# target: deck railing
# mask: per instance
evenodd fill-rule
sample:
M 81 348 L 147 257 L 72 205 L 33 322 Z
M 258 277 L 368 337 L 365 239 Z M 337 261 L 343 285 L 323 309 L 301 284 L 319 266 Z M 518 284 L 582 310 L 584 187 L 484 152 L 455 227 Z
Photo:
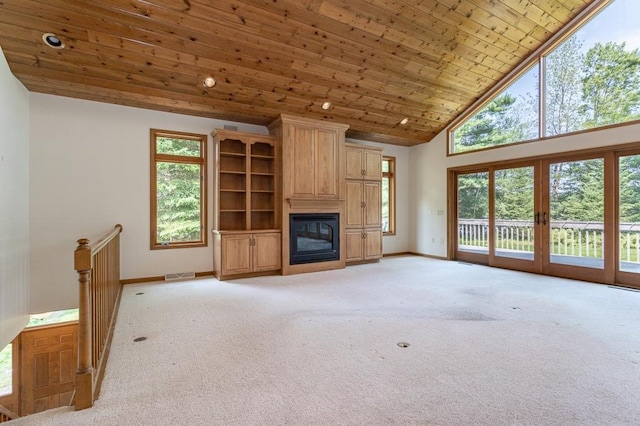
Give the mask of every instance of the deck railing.
M 121 225 L 116 225 L 113 229 L 93 245 L 88 239 L 80 239 L 74 254 L 75 268 L 79 276 L 79 315 L 78 344 L 78 368 L 76 378 L 75 409 L 79 410 L 90 407 L 98 397 L 105 366 L 121 293 L 120 272 L 120 234 L 123 229 Z
M 581 257 L 602 258 L 602 241 L 605 225 L 601 222 L 559 221 L 550 221 L 552 254 Z M 531 252 L 533 248 L 534 225 L 533 221 L 503 220 L 495 223 L 496 249 L 503 250 Z M 489 248 L 489 223 L 487 219 L 460 219 L 458 223 L 458 244 L 463 247 L 472 248 Z M 620 253 L 620 261 L 635 263 L 640 263 L 640 223 L 621 223 L 619 227 L 620 237 L 619 243 Z

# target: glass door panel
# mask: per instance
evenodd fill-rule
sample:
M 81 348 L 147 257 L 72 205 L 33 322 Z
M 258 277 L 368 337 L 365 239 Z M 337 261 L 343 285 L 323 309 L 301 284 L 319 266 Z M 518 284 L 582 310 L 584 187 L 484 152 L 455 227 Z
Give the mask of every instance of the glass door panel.
M 619 190 L 618 215 L 619 221 L 618 226 L 619 238 L 619 271 L 640 274 L 640 155 L 626 155 L 618 158 L 618 174 Z
M 541 223 L 549 226 L 548 231 L 547 245 L 549 253 L 549 263 L 599 269 L 604 269 L 604 158 L 597 158 L 575 161 L 549 163 L 548 197 L 549 201 L 548 212 L 542 212 Z
M 494 171 L 494 213 L 495 223 L 494 255 L 498 257 L 504 257 L 522 260 L 534 261 L 535 244 L 534 203 L 535 196 L 534 189 L 534 166 L 529 166 Z
M 461 174 L 457 176 L 457 218 L 458 222 L 457 251 L 473 254 L 489 255 L 489 172 L 478 172 L 476 173 Z

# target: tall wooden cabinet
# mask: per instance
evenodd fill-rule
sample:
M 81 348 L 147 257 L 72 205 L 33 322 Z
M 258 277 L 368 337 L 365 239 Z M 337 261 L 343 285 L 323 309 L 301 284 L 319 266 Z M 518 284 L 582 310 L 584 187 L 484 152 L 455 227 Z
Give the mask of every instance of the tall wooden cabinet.
M 267 135 L 261 135 L 218 129 L 212 133 L 216 148 L 216 157 L 214 227 L 214 268 L 218 279 L 230 278 L 236 275 L 279 270 L 281 266 L 280 256 L 281 234 L 280 229 L 281 217 L 280 178 L 277 143 L 274 137 Z M 278 253 L 277 259 L 273 257 L 273 253 Z
M 381 188 L 382 174 L 382 153 L 380 149 L 352 144 L 345 144 L 346 207 L 345 221 L 346 231 L 346 263 L 375 260 L 382 257 L 382 198 Z
M 343 149 L 345 130 L 347 126 L 315 120 L 283 115 L 271 125 L 270 129 L 282 142 L 283 166 L 283 198 L 288 199 L 340 199 L 343 176 L 341 162 L 341 153 Z

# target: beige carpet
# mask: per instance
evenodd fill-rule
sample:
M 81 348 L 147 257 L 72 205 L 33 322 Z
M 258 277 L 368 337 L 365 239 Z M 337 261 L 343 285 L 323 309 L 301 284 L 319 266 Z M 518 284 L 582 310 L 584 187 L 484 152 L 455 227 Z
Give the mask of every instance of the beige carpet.
M 342 270 L 282 277 L 266 277 L 220 282 L 214 279 L 126 286 L 102 393 L 94 408 L 76 413 L 64 408 L 22 419 L 15 424 L 52 425 L 537 425 L 636 425 L 640 423 L 640 293 L 606 286 L 470 265 L 409 256 L 385 259 L 378 264 L 355 266 Z

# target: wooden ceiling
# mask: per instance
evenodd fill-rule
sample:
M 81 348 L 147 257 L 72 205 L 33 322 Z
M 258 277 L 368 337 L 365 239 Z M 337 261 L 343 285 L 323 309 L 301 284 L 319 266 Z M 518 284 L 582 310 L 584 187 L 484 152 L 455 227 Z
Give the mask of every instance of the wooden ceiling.
M 458 115 L 594 0 L 122 0 L 0 0 L 0 44 L 14 74 L 30 91 L 255 124 L 266 125 L 282 113 L 325 119 L 351 126 L 347 136 L 409 146 L 429 141 Z M 52 32 L 65 42 L 65 48 L 57 51 L 43 44 L 42 34 Z M 212 89 L 201 85 L 205 76 L 213 76 L 218 82 Z M 330 100 L 334 106 L 326 112 L 320 104 Z M 398 124 L 405 116 L 410 120 L 406 125 Z

